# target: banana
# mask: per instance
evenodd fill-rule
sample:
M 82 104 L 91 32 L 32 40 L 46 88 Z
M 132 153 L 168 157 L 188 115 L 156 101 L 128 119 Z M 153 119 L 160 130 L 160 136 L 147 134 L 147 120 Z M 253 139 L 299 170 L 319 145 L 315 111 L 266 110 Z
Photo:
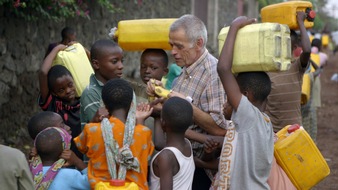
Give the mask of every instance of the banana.
M 168 98 L 169 93 L 170 95 L 170 90 L 164 89 L 163 87 L 159 86 L 155 86 L 155 91 L 156 95 L 157 95 L 164 98 Z

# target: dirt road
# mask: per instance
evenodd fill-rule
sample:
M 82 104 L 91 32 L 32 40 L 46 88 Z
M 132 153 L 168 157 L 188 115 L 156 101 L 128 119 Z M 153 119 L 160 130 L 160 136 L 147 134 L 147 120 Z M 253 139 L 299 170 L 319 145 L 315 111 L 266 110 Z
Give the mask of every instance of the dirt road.
M 318 128 L 317 145 L 327 162 L 329 166 L 331 171 L 330 175 L 318 184 L 312 189 L 317 190 L 334 190 L 338 189 L 338 83 L 330 80 L 331 76 L 335 73 L 338 73 L 338 52 L 335 56 L 331 53 L 328 53 L 330 57 L 327 68 L 326 66 L 321 76 L 321 87 L 322 107 L 318 111 Z

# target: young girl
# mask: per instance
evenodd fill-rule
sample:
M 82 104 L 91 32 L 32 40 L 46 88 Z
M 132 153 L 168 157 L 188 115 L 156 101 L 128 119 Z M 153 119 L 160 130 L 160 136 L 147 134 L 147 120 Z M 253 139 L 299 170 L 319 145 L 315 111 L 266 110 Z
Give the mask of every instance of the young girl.
M 63 119 L 66 125 L 70 126 L 72 132 L 72 136 L 75 137 L 80 134 L 81 130 L 80 115 L 80 103 L 79 98 L 75 96 L 75 86 L 73 78 L 70 72 L 64 67 L 60 65 L 56 65 L 52 67 L 53 61 L 59 51 L 64 50 L 67 46 L 62 44 L 58 44 L 44 60 L 41 66 L 39 74 L 40 93 L 39 100 L 39 104 L 41 108 L 45 111 L 52 111 L 58 113 Z M 82 158 L 82 154 L 77 150 L 75 145 L 72 140 L 71 150 L 73 150 L 79 158 Z
M 35 188 L 41 190 L 46 189 L 50 190 L 59 189 L 80 189 L 85 190 L 90 189 L 89 183 L 88 181 L 86 165 L 78 158 L 76 156 L 72 156 L 66 160 L 67 162 L 75 165 L 81 172 L 75 169 L 62 168 L 66 162 L 65 157 L 67 157 L 65 150 L 69 150 L 71 137 L 68 132 L 61 128 L 53 127 L 49 127 L 40 132 L 35 138 L 34 145 L 37 151 L 37 155 L 32 158 L 30 164 L 30 169 L 33 175 Z

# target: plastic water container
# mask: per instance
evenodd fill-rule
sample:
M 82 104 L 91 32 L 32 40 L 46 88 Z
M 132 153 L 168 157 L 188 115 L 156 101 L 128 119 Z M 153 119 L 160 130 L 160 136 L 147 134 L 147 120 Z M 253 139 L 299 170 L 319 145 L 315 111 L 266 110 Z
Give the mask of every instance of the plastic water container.
M 94 72 L 86 53 L 84 48 L 80 43 L 76 43 L 61 51 L 60 50 L 53 61 L 53 65 L 63 65 L 69 70 L 73 77 L 76 89 L 76 97 L 80 97 L 83 91 L 89 83 L 90 79 L 90 75 Z
M 148 48 L 153 48 L 169 50 L 172 48 L 169 44 L 169 30 L 170 26 L 177 18 L 166 18 L 164 19 L 150 19 L 128 20 L 120 21 L 118 24 L 117 30 L 115 33 L 115 37 L 117 37 L 119 46 L 124 50 L 133 51 L 140 51 L 144 50 Z
M 319 68 L 320 66 L 320 58 L 319 54 L 311 53 L 310 58 Z M 314 72 L 315 70 L 315 69 L 311 64 L 311 72 Z
M 321 38 L 322 42 L 322 45 L 325 47 L 329 45 L 329 43 L 330 39 L 328 34 L 322 34 L 322 40 Z
M 274 154 L 277 162 L 283 169 L 297 189 L 309 189 L 317 184 L 326 177 L 330 174 L 330 170 L 325 160 L 315 144 L 311 138 L 305 130 L 297 125 L 288 125 L 281 130 L 277 133 L 278 139 L 274 146 Z
M 126 182 L 123 180 L 113 180 L 109 182 L 100 182 L 95 185 L 95 190 L 139 190 L 139 187 L 135 184 L 137 183 L 131 182 Z
M 291 48 L 290 31 L 287 25 L 284 25 L 276 23 L 258 23 L 245 26 L 238 31 L 236 39 L 234 48 L 233 65 L 232 69 L 233 73 L 245 72 L 252 71 L 284 71 L 289 69 L 291 64 Z M 230 27 L 225 27 L 221 29 L 218 37 L 219 45 L 219 54 L 222 49 Z
M 305 105 L 309 100 L 310 99 L 311 87 L 311 79 L 308 73 L 305 73 L 303 76 L 302 90 L 301 97 L 301 105 Z
M 298 23 L 296 18 L 297 12 L 302 11 L 307 13 L 307 17 L 304 23 L 305 28 L 309 28 L 313 27 L 314 23 L 314 19 L 316 14 L 312 9 L 312 3 L 308 1 L 289 1 L 285 2 L 269 5 L 261 9 L 261 16 L 262 22 L 274 22 L 288 25 L 290 29 L 295 29 L 293 30 L 299 29 Z

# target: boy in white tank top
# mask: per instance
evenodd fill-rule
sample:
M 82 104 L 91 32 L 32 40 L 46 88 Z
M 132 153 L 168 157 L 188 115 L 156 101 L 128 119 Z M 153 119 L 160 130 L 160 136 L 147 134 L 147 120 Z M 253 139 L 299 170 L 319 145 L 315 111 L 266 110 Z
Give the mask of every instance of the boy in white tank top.
M 152 159 L 150 167 L 151 169 L 150 190 L 157 190 L 165 188 L 168 189 L 191 190 L 195 167 L 190 141 L 185 138 L 185 133 L 187 129 L 192 123 L 192 116 L 193 112 L 191 104 L 186 100 L 176 97 L 172 97 L 165 102 L 162 109 L 161 118 L 161 126 L 155 126 L 155 134 L 163 137 L 159 139 L 166 139 L 166 146 L 158 153 Z

